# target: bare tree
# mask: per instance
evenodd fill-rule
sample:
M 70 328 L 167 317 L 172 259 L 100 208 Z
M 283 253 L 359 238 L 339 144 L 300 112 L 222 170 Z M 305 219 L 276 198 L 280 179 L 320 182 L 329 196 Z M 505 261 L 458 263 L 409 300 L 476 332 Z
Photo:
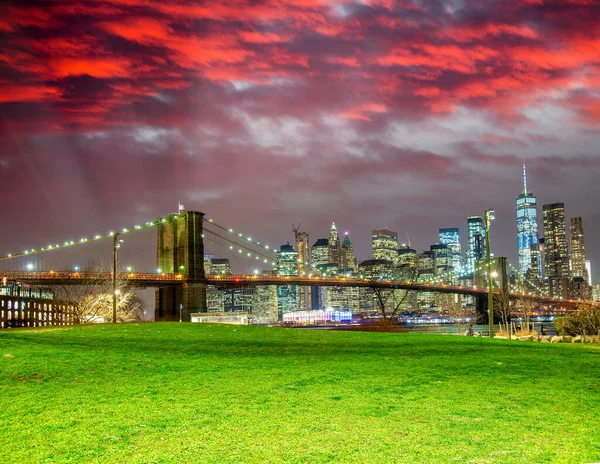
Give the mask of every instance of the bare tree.
M 402 305 L 406 300 L 411 292 L 411 290 L 389 289 L 378 287 L 373 281 L 373 286 L 371 287 L 375 295 L 378 308 L 382 316 L 384 325 L 390 326 L 394 324 L 399 313 Z
M 467 308 L 463 307 L 460 300 L 456 301 L 453 294 L 446 294 L 442 301 L 441 315 L 451 320 L 457 327 L 458 333 L 467 333 L 467 328 L 477 316 L 474 308 Z
M 510 326 L 511 304 L 510 298 L 508 292 L 502 292 L 493 295 L 494 315 L 500 318 L 501 322 L 501 326 L 504 325 L 508 338 L 511 338 L 510 331 Z
M 379 285 L 382 281 L 371 277 L 369 286 L 375 296 L 375 302 L 383 320 L 383 325 L 389 327 L 397 321 L 397 317 L 403 305 L 411 294 L 413 290 L 407 289 L 397 289 L 383 288 Z M 410 271 L 410 274 L 405 281 L 412 283 L 416 282 L 419 272 L 415 269 Z
M 113 301 L 112 280 L 100 277 L 104 273 L 98 268 L 82 270 L 85 279 L 77 285 L 63 285 L 55 288 L 55 299 L 70 306 L 76 324 L 85 324 L 95 322 L 99 320 L 112 321 L 113 315 L 112 305 Z M 123 322 L 141 320 L 145 304 L 135 293 L 133 289 L 124 282 L 117 281 L 117 320 Z
M 517 307 L 524 316 L 524 324 L 528 333 L 531 333 L 531 319 L 533 311 L 535 307 L 535 303 L 531 294 L 519 296 L 515 302 Z

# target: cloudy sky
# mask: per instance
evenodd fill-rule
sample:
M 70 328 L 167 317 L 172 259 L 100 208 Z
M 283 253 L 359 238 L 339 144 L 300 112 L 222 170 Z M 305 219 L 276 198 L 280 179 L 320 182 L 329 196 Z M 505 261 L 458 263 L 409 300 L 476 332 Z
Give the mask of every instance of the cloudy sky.
M 179 200 L 189 209 L 202 211 L 220 223 L 274 244 L 292 240 L 291 224 L 302 220 L 313 241 L 327 234 L 333 213 L 341 231 L 349 230 L 361 260 L 370 256 L 370 229 L 387 226 L 411 237 L 414 248 L 423 249 L 436 241 L 439 227 L 459 227 L 465 236 L 466 217 L 495 207 L 494 251 L 516 262 L 515 199 L 522 189 L 522 163 L 527 162 L 529 187 L 537 195 L 540 215 L 542 203 L 565 202 L 567 216 L 583 216 L 588 256 L 600 277 L 600 184 L 600 3 L 593 0 L 438 1 L 428 0 L 247 0 L 221 1 L 127 0 L 36 2 L 22 0 L 0 6 L 0 188 L 3 231 L 1 253 L 142 222 L 176 211 Z

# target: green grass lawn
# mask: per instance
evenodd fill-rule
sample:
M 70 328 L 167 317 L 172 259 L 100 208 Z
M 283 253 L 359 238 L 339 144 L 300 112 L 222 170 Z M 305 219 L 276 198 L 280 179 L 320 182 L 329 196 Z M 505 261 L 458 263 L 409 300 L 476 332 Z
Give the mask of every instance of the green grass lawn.
M 317 462 L 448 462 L 469 463 L 552 462 L 578 463 L 600 461 L 600 345 L 556 345 L 438 335 L 342 332 L 172 323 L 149 323 L 7 330 L 0 332 L 0 462 L 208 463 Z

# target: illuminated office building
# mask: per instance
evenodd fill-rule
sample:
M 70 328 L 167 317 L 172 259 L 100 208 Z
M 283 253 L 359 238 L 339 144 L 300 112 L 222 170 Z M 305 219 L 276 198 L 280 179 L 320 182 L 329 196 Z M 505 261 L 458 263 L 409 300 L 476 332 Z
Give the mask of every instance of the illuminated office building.
M 339 235 L 335 224 L 333 222 L 330 230 L 328 243 L 329 249 L 329 254 L 328 259 L 330 263 L 335 264 L 339 269 L 340 263 L 341 248 L 340 244 Z
M 228 275 L 232 275 L 231 267 L 229 259 L 212 258 L 211 269 L 211 274 Z
M 348 234 L 346 233 L 341 247 L 340 264 L 340 270 L 343 272 L 356 272 L 357 268 L 355 256 L 353 247 L 350 241 Z
M 398 239 L 397 232 L 386 229 L 377 229 L 372 231 L 372 240 L 373 260 L 386 260 L 394 263 L 397 261 Z
M 435 265 L 434 252 L 430 251 L 424 251 L 417 256 L 418 277 L 417 282 L 431 282 L 435 277 Z M 420 309 L 427 309 L 433 307 L 435 303 L 435 294 L 432 292 L 419 291 L 417 294 L 417 304 Z
M 571 255 L 571 269 L 573 277 L 582 277 L 589 285 L 588 273 L 586 267 L 586 261 L 584 241 L 584 234 L 582 221 L 581 217 L 572 217 L 570 221 L 570 233 Z
M 303 273 L 308 273 L 310 270 L 310 256 L 309 237 L 308 233 L 304 232 L 298 232 L 296 235 L 296 241 L 295 245 L 297 254 L 297 269 L 298 275 L 303 275 Z
M 523 165 L 523 191 L 519 196 L 516 201 L 517 234 L 518 242 L 518 252 L 519 272 L 524 275 L 528 275 L 533 263 L 532 256 L 532 246 L 536 247 L 538 243 L 537 208 L 536 198 L 532 193 L 527 190 L 527 182 L 525 165 Z M 541 276 L 541 262 L 537 261 L 535 267 L 535 272 Z
M 482 259 L 486 256 L 485 241 L 486 231 L 485 233 L 484 219 L 480 216 L 470 216 L 467 221 L 468 237 L 468 247 L 466 255 L 466 265 L 468 272 L 474 272 L 476 261 Z
M 209 275 L 213 274 L 212 267 L 212 262 L 214 258 L 214 255 L 204 255 L 204 267 L 205 275 Z
M 311 270 L 310 265 L 310 257 L 309 237 L 308 233 L 296 231 L 296 235 L 295 237 L 296 241 L 295 245 L 297 254 L 297 275 L 304 276 L 309 274 Z M 312 294 L 313 288 L 308 286 L 299 287 L 300 295 L 299 297 L 300 301 L 300 308 L 305 309 L 310 309 L 312 306 Z
M 298 310 L 300 295 L 299 286 L 288 285 L 286 286 L 277 286 L 278 318 L 281 320 L 283 314 L 290 311 Z M 297 275 L 298 271 L 297 253 L 293 246 L 289 244 L 282 245 L 277 253 L 277 275 L 286 276 Z
M 430 250 L 433 256 L 434 264 L 433 264 L 435 276 L 443 279 L 443 282 L 450 283 L 454 280 L 452 278 L 453 264 L 453 256 L 452 251 L 447 244 L 434 244 L 430 246 Z
M 592 275 L 591 262 L 590 260 L 586 260 L 586 269 L 588 277 L 587 281 L 590 286 L 593 284 Z
M 252 303 L 252 309 L 251 322 L 254 324 L 263 324 L 276 322 L 278 318 L 278 308 L 277 287 L 272 285 L 268 286 L 256 286 Z M 262 275 L 267 276 L 271 276 L 276 274 L 276 272 L 271 270 L 269 271 L 263 271 Z
M 416 250 L 407 247 L 403 247 L 397 250 L 398 256 L 397 263 L 394 267 L 394 274 L 395 278 L 405 281 L 411 281 L 416 280 L 417 274 L 417 255 Z
M 360 276 L 369 279 L 377 280 L 390 278 L 392 276 L 393 268 L 393 264 L 391 260 L 375 259 L 367 260 L 361 262 L 358 267 Z M 379 309 L 376 296 L 372 288 L 360 288 L 359 293 L 359 302 L 361 310 L 374 311 L 379 311 Z M 381 295 L 386 295 L 392 291 L 383 290 Z
M 567 298 L 570 278 L 569 261 L 565 225 L 565 212 L 563 203 L 556 203 L 543 205 L 544 245 L 544 260 L 545 276 L 547 280 L 550 296 Z
M 311 269 L 315 270 L 322 265 L 329 264 L 329 240 L 324 238 L 317 240 L 313 245 L 311 251 Z
M 460 232 L 458 228 L 439 228 L 439 242 L 446 245 L 450 248 L 452 255 L 452 264 L 454 273 L 459 273 L 462 269 L 462 256 L 460 240 Z

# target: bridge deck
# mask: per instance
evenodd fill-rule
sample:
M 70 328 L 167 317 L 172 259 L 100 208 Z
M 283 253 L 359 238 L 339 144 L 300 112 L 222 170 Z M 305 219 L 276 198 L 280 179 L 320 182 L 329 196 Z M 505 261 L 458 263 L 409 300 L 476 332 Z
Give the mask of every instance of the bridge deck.
M 188 280 L 183 274 L 129 273 L 117 273 L 117 279 L 125 281 L 138 288 L 175 286 L 193 283 L 202 283 L 220 287 L 270 285 L 324 286 L 412 290 L 424 292 L 432 292 L 478 296 L 487 295 L 487 289 L 483 288 L 406 281 L 388 280 L 378 280 L 342 277 L 267 276 L 249 275 L 209 275 L 203 280 Z M 107 281 L 112 279 L 112 273 L 54 272 L 22 272 L 8 271 L 0 274 L 6 280 L 26 282 L 33 285 L 82 285 L 99 280 Z M 573 306 L 581 300 L 566 300 L 540 296 L 532 296 L 535 302 L 546 304 L 558 304 L 566 306 Z M 514 298 L 519 298 L 526 295 L 510 292 L 509 297 Z

